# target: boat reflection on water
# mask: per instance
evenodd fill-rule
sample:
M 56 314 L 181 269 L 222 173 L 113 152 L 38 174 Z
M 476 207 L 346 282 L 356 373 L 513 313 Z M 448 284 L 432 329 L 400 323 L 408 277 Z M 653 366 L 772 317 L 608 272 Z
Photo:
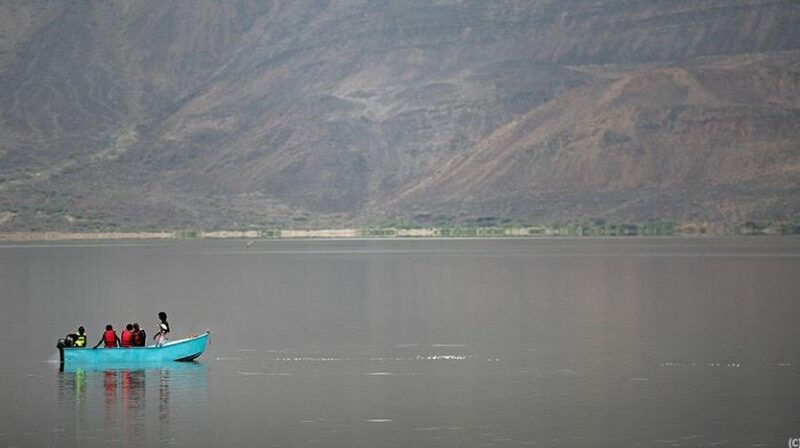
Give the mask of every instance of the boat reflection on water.
M 63 437 L 67 440 L 74 440 L 78 446 L 92 440 L 102 440 L 150 443 L 171 443 L 181 436 L 173 433 L 172 416 L 180 415 L 180 420 L 191 418 L 200 421 L 206 421 L 208 395 L 207 366 L 201 363 L 188 362 L 184 363 L 170 363 L 160 366 L 112 367 L 66 368 L 58 373 L 58 401 L 65 417 Z

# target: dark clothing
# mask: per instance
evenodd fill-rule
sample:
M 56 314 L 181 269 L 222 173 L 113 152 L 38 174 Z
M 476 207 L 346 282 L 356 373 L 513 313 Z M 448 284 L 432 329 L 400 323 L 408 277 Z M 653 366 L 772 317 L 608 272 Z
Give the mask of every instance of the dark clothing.
M 140 329 L 141 330 L 134 330 L 133 335 L 133 346 L 136 347 L 142 347 L 146 345 L 146 335 L 145 331 Z
M 67 347 L 71 347 L 75 346 L 76 341 L 78 337 L 78 335 L 74 333 L 67 335 L 64 340 L 64 346 Z

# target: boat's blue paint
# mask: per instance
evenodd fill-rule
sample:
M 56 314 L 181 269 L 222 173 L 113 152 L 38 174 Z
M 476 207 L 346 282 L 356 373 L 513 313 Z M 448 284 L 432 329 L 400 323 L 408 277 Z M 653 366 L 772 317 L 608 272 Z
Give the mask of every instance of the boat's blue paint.
M 106 363 L 86 364 L 74 363 L 62 366 L 61 372 L 69 373 L 84 372 L 82 373 L 113 372 L 162 372 L 166 371 L 178 373 L 197 371 L 201 369 L 207 369 L 206 365 L 200 362 L 194 361 L 190 362 L 185 362 L 131 363 Z
M 181 340 L 171 341 L 160 347 L 154 346 L 123 348 L 63 348 L 63 363 L 67 365 L 133 365 L 149 363 L 160 363 L 178 361 L 191 361 L 203 353 L 207 344 L 209 333 L 205 332 L 198 336 Z

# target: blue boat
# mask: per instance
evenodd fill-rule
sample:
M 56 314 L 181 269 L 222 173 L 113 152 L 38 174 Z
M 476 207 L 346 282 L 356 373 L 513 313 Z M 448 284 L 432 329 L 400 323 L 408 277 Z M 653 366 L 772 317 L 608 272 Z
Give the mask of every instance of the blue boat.
M 101 365 L 105 366 L 116 365 L 121 365 L 125 366 L 132 365 L 161 363 L 179 361 L 191 361 L 199 357 L 205 350 L 210 333 L 206 331 L 200 335 L 180 340 L 170 341 L 161 346 L 132 347 L 128 348 L 84 348 L 64 347 L 60 349 L 61 364 L 72 365 Z

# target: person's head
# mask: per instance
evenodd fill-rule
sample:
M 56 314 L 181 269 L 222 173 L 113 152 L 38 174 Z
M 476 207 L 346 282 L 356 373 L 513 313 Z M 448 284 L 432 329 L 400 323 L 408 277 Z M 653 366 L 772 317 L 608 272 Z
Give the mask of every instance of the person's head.
M 81 335 L 83 335 L 85 332 L 85 330 L 83 326 L 80 326 L 78 329 L 78 333 Z
M 138 323 L 134 323 L 133 325 L 133 329 L 136 331 L 140 330 L 140 327 Z
M 165 321 L 167 319 L 167 315 L 164 311 L 158 313 L 158 316 L 160 320 Z
M 107 330 L 105 331 L 111 331 L 113 330 L 113 326 L 111 324 L 107 324 L 109 325 L 106 325 L 105 329 Z
M 131 324 L 127 324 L 126 326 L 126 330 L 131 331 L 133 330 L 133 325 Z

